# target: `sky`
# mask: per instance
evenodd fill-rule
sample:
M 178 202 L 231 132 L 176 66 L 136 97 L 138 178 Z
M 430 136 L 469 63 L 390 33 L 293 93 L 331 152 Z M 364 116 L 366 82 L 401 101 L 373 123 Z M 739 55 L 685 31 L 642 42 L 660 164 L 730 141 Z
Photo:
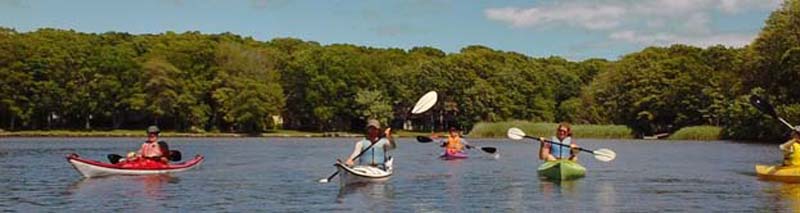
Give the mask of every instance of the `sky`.
M 315 1 L 265 0 L 131 0 L 0 0 L 0 26 L 13 28 L 20 32 L 27 32 L 42 28 L 71 29 L 82 32 L 102 33 L 112 31 L 139 34 L 155 34 L 170 31 L 176 32 L 195 31 L 206 33 L 229 32 L 265 41 L 280 37 L 291 37 L 324 44 L 343 43 L 375 47 L 408 49 L 420 46 L 430 46 L 452 54 L 469 45 L 482 45 L 498 50 L 516 52 L 535 57 L 561 56 L 573 60 L 596 58 L 616 59 L 649 46 L 667 46 L 673 44 L 686 44 L 703 47 L 719 44 L 734 47 L 741 47 L 748 44 L 757 36 L 769 14 L 781 5 L 782 0 L 545 0 L 533 1 L 405 0 L 401 1 L 379 0 L 319 0 Z

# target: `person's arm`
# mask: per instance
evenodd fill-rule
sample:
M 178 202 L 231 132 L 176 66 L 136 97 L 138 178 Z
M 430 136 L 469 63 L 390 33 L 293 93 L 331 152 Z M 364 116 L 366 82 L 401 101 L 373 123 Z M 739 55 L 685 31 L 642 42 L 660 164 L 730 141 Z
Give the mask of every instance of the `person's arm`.
M 538 139 L 540 140 L 539 159 L 542 160 L 546 160 L 548 159 L 549 151 L 549 147 L 547 143 L 545 142 L 545 138 L 541 137 Z
M 570 156 L 569 160 L 573 161 L 577 161 L 578 160 L 579 146 L 573 142 L 570 145 Z
M 346 165 L 350 166 L 354 164 L 354 162 L 353 162 L 358 155 L 361 151 L 362 147 L 362 144 L 359 140 L 355 145 L 353 151 L 349 157 L 345 162 Z
M 397 147 L 391 134 L 391 128 L 387 128 L 384 133 L 386 137 L 387 143 L 384 148 L 386 150 L 391 150 L 396 148 Z
M 783 150 L 785 152 L 790 152 L 788 153 L 794 152 L 792 145 L 795 141 L 796 140 L 790 140 L 786 142 L 780 145 L 779 144 L 779 149 Z

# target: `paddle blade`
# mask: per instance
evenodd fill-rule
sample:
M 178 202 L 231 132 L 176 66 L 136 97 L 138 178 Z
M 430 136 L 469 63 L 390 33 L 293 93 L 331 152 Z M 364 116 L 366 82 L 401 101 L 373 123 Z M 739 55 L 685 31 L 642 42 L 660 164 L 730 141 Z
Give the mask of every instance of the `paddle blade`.
M 498 150 L 494 147 L 481 147 L 481 150 L 485 151 L 484 152 L 492 154 L 496 152 Z
M 434 140 L 429 137 L 422 136 L 418 136 L 416 137 L 418 142 L 423 143 L 428 143 L 433 141 Z
M 170 150 L 169 153 L 169 160 L 177 162 L 182 160 L 182 153 L 180 151 L 176 150 Z
M 764 99 L 763 99 L 756 95 L 752 95 L 749 100 L 752 105 L 760 111 L 769 115 L 775 118 L 777 118 L 777 114 L 774 108 L 769 102 Z
M 513 128 L 509 128 L 507 132 L 507 136 L 509 139 L 516 140 L 520 140 L 524 138 L 526 134 L 520 129 L 515 127 L 511 127 Z
M 600 161 L 607 162 L 614 160 L 616 156 L 616 153 L 613 151 L 609 149 L 597 149 L 599 150 L 594 150 L 593 153 L 595 158 Z
M 431 107 L 435 105 L 438 99 L 438 94 L 434 91 L 430 91 L 424 95 L 420 98 L 412 109 L 411 113 L 414 114 L 418 114 L 423 113 L 430 109 Z

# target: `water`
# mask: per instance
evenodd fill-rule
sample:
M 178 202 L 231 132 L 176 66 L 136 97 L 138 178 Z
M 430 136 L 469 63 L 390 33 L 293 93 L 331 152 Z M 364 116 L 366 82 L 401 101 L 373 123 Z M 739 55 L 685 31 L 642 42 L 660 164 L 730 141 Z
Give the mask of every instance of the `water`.
M 141 211 L 306 211 L 314 212 L 327 211 L 476 212 L 589 211 L 593 212 L 730 211 L 800 211 L 800 185 L 760 181 L 755 176 L 754 163 L 778 164 L 781 157 L 776 145 L 709 142 L 582 140 L 577 141 L 588 149 L 609 148 L 617 152 L 618 158 L 608 163 L 596 161 L 590 155 L 582 154 L 580 161 L 588 170 L 586 178 L 560 184 L 539 180 L 536 175 L 538 144 L 496 139 L 470 139 L 473 145 L 498 147 L 500 158 L 477 151 L 472 152 L 470 160 L 444 161 L 436 159 L 441 149 L 432 144 L 419 144 L 403 137 L 395 153 L 395 175 L 386 183 L 340 189 L 336 178 L 332 183 L 322 184 L 316 181 L 336 171 L 332 165 L 336 158 L 345 158 L 352 149 L 352 139 L 260 138 L 167 138 L 171 148 L 182 150 L 185 159 L 199 153 L 207 157 L 201 168 L 167 176 L 119 176 L 84 180 L 66 161 L 64 156 L 74 152 L 89 158 L 104 160 L 106 154 L 136 150 L 143 139 L 139 138 L 1 138 L 0 143 L 0 210 L 7 211 Z

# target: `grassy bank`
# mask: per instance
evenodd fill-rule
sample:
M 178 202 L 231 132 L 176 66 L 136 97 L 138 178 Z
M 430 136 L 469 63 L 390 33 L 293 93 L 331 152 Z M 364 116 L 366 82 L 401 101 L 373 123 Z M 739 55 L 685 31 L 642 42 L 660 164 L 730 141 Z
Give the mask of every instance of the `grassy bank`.
M 505 138 L 507 130 L 512 127 L 517 127 L 525 131 L 528 135 L 548 137 L 554 135 L 557 125 L 556 123 L 537 123 L 525 121 L 510 121 L 506 122 L 500 122 L 486 123 L 482 122 L 475 125 L 469 133 L 470 137 L 488 137 Z M 573 125 L 573 136 L 577 138 L 613 138 L 618 139 L 633 138 L 632 130 L 623 125 Z
M 693 126 L 689 127 L 685 127 L 672 134 L 668 139 L 673 140 L 720 140 L 720 134 L 722 129 L 720 127 L 712 126 Z

